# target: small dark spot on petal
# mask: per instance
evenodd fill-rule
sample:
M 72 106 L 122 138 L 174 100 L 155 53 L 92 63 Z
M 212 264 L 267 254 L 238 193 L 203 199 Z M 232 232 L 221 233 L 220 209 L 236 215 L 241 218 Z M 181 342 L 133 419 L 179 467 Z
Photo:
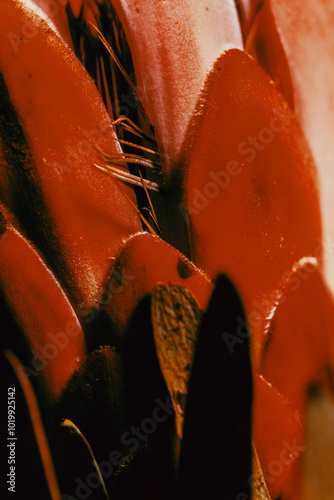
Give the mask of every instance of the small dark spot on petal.
M 184 258 L 180 257 L 178 260 L 177 266 L 177 270 L 179 275 L 182 279 L 186 279 L 193 275 L 194 273 L 194 269 L 192 265 L 186 260 Z

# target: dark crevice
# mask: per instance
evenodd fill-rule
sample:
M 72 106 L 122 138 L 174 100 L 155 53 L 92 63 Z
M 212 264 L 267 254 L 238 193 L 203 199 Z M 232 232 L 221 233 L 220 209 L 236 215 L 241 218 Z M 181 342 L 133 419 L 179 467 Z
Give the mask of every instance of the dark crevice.
M 94 81 L 107 108 L 107 94 L 103 84 L 103 75 L 101 61 L 103 61 L 104 72 L 111 104 L 111 120 L 118 119 L 121 115 L 127 117 L 146 132 L 152 133 L 146 126 L 134 91 L 110 56 L 103 44 L 98 38 L 94 30 L 86 19 L 89 6 L 84 3 L 77 18 L 74 14 L 68 2 L 66 9 L 74 49 L 76 54 Z M 136 86 L 135 72 L 130 48 L 120 21 L 110 1 L 95 4 L 95 12 L 91 11 L 95 19 L 98 28 L 107 41 L 135 86 Z M 147 197 L 143 189 L 139 187 L 134 187 L 139 210 L 144 210 L 143 214 L 154 229 L 158 229 L 148 211 L 150 207 Z M 125 130 L 120 125 L 116 125 L 116 129 L 118 138 L 157 151 L 157 146 L 137 137 Z M 146 179 L 161 183 L 160 177 L 144 167 L 128 163 L 130 173 L 139 177 L 140 173 Z M 123 153 L 136 154 L 153 161 L 157 160 L 156 155 L 145 153 L 130 146 L 122 144 Z M 99 87 L 98 81 L 102 83 Z

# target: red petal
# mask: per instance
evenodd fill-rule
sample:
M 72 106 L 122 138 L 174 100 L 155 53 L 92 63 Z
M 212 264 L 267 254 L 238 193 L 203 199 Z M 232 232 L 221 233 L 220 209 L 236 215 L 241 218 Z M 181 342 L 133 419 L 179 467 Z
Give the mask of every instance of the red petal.
M 253 379 L 254 383 L 253 424 L 253 432 L 256 450 L 257 450 L 269 491 L 273 499 L 282 494 L 282 500 L 294 498 L 298 498 L 298 493 L 300 489 L 300 482 L 299 478 L 302 454 L 303 440 L 302 431 L 297 419 L 298 415 L 277 390 L 258 374 L 254 374 Z
M 321 205 L 323 213 L 324 236 L 334 238 L 334 199 L 332 195 L 334 187 L 332 171 L 334 152 L 333 148 L 334 122 L 333 118 L 334 84 L 333 68 L 334 60 L 334 48 L 332 30 L 334 18 L 334 6 L 332 2 L 307 0 L 282 1 L 278 0 L 267 0 L 262 3 L 255 39 L 251 51 L 278 85 L 285 98 L 293 105 L 311 149 L 318 168 L 321 193 Z M 334 259 L 332 255 L 324 255 L 328 266 L 327 275 L 330 285 L 334 290 Z M 259 1 L 254 0 L 250 3 L 254 5 Z
M 237 12 L 233 2 L 223 2 L 195 0 L 184 0 L 176 2 L 164 2 L 157 0 L 147 0 L 139 2 L 132 0 L 115 0 L 113 4 L 124 28 L 133 58 L 138 92 L 154 126 L 158 142 L 168 157 L 168 167 L 171 168 L 171 161 L 177 161 L 187 128 L 196 104 L 197 99 L 207 74 L 216 58 L 226 48 L 234 47 L 243 48 Z
M 261 372 L 268 381 L 274 384 L 279 391 L 292 401 L 295 407 L 301 412 L 303 411 L 309 383 L 325 384 L 328 377 L 328 366 L 334 367 L 333 361 L 334 347 L 333 336 L 334 326 L 334 304 L 331 296 L 318 269 L 310 262 L 298 267 L 294 273 L 287 279 L 281 300 L 269 327 L 269 332 L 261 366 Z
M 106 287 L 106 296 L 104 297 L 105 309 L 112 322 L 116 334 L 121 337 L 126 330 L 129 320 L 142 298 L 151 293 L 156 284 L 160 282 L 183 286 L 187 287 L 193 294 L 202 310 L 205 310 L 212 290 L 212 285 L 206 276 L 200 271 L 179 252 L 159 238 L 146 233 L 140 233 L 127 240 L 116 262 L 109 282 Z
M 72 47 L 72 42 L 69 27 L 67 20 L 66 7 L 68 0 L 32 0 L 32 2 L 42 9 L 50 20 L 52 21 L 65 41 Z M 79 2 L 82 4 L 82 1 Z
M 216 63 L 206 85 L 193 128 L 189 133 L 188 158 L 186 165 L 185 194 L 183 210 L 188 211 L 194 263 L 214 277 L 220 272 L 228 274 L 241 295 L 253 334 L 253 347 L 255 355 L 263 340 L 259 336 L 263 330 L 265 319 L 271 308 L 284 273 L 289 272 L 295 262 L 306 255 L 316 255 L 321 258 L 321 228 L 315 167 L 298 123 L 285 102 L 270 83 L 261 68 L 241 51 L 232 50 L 225 53 Z
M 121 153 L 111 122 L 94 84 L 72 52 L 48 24 L 18 2 L 6 0 L 2 4 L 2 14 L 0 22 L 0 70 L 3 74 L 12 103 L 19 115 L 19 119 L 15 114 L 8 100 L 6 114 L 12 117 L 12 123 L 2 123 L 1 133 L 4 145 L 6 174 L 11 180 L 13 205 L 9 207 L 18 217 L 20 224 L 43 253 L 70 295 L 75 302 L 82 302 L 85 307 L 91 306 L 106 276 L 110 263 L 109 258 L 115 255 L 123 239 L 141 229 L 139 217 L 124 195 L 122 189 L 133 197 L 133 191 L 94 168 L 94 163 L 100 162 L 100 156 L 94 148 L 94 143 L 110 154 Z M 23 34 L 23 42 L 16 45 L 7 33 Z M 30 38 L 24 37 L 24 33 L 34 33 Z M 5 97 L 5 87 L 2 91 Z
M 31 245 L 13 227 L 9 226 L 0 238 L 0 285 L 4 299 L 28 345 L 30 354 L 23 364 L 35 372 L 28 372 L 31 382 L 40 385 L 46 384 L 46 397 L 52 401 L 57 399 L 69 378 L 80 365 L 81 360 L 85 354 L 85 341 L 80 324 L 67 298 L 58 282 Z M 3 342 L 10 345 L 13 339 L 6 337 Z

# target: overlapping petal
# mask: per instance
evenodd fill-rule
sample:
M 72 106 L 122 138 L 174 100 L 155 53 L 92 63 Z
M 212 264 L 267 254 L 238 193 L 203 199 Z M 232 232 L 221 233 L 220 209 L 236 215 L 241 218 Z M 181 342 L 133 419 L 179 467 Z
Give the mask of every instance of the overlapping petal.
M 125 195 L 132 197 L 132 191 L 94 168 L 101 158 L 94 146 L 99 146 L 110 154 L 117 154 L 121 152 L 111 121 L 93 82 L 73 53 L 48 23 L 32 10 L 28 10 L 21 2 L 4 1 L 2 6 L 0 67 L 2 75 L 2 94 L 4 102 L 4 115 L 1 128 L 3 153 L 2 174 L 11 186 L 10 193 L 4 190 L 2 196 L 18 220 L 20 227 L 42 252 L 72 299 L 88 308 L 92 306 L 107 273 L 111 261 L 123 239 L 141 228 L 138 216 Z M 19 35 L 25 29 L 34 35 L 17 45 L 7 36 L 8 32 Z
M 134 62 L 137 83 L 142 101 L 155 129 L 158 142 L 161 148 L 167 155 L 167 159 L 165 175 L 176 167 L 185 134 L 206 76 L 216 58 L 226 49 L 232 47 L 242 48 L 242 41 L 236 8 L 233 2 L 179 0 L 172 2 L 162 2 L 158 0 L 146 0 L 139 3 L 134 0 L 116 0 L 113 4 L 125 30 Z
M 334 228 L 333 215 L 334 210 L 332 193 L 333 189 L 332 161 L 333 157 L 333 91 L 334 85 L 332 28 L 334 12 L 333 3 L 324 1 L 301 1 L 267 0 L 263 2 L 241 0 L 241 8 L 244 14 L 244 32 L 250 35 L 247 49 L 260 63 L 276 83 L 278 88 L 294 109 L 299 119 L 317 165 L 321 195 L 321 204 L 325 238 L 334 238 Z M 334 262 L 332 253 L 325 256 L 327 279 L 332 289 L 334 281 Z
M 324 220 L 325 235 L 331 234 L 331 216 L 327 212 L 330 196 L 324 177 L 330 173 L 331 87 L 322 83 L 332 78 L 329 69 L 332 53 L 317 62 L 318 71 L 310 71 L 318 53 L 323 53 L 329 35 L 319 36 L 316 24 L 324 23 L 323 1 L 314 6 L 307 2 L 307 15 L 298 2 L 115 0 L 112 4 L 122 24 L 134 64 L 136 91 L 155 131 L 162 188 L 153 200 L 167 228 L 166 241 L 174 231 L 175 249 L 158 237 L 142 233 L 133 190 L 96 168 L 102 156 L 118 156 L 123 153 L 111 120 L 93 81 L 71 50 L 67 13 L 101 27 L 95 7 L 103 2 L 61 0 L 56 10 L 52 1 L 3 0 L 0 20 L 0 86 L 2 91 L 0 198 L 6 217 L 1 218 L 3 234 L 0 236 L 2 302 L 7 306 L 24 345 L 43 358 L 50 334 L 72 324 L 62 338 L 69 342 L 41 371 L 48 400 L 61 403 L 52 423 L 57 436 L 59 416 L 71 411 L 82 423 L 91 439 L 98 439 L 98 453 L 107 453 L 110 441 L 103 442 L 87 417 L 79 415 L 77 401 L 81 398 L 90 411 L 101 396 L 96 388 L 101 373 L 106 369 L 106 391 L 111 390 L 110 400 L 103 402 L 104 420 L 115 426 L 106 434 L 113 442 L 118 431 L 125 431 L 125 421 L 144 419 L 146 410 L 152 410 L 154 391 L 173 387 L 162 365 L 159 367 L 150 298 L 157 286 L 170 285 L 187 290 L 197 311 L 205 311 L 217 280 L 212 302 L 202 321 L 189 408 L 200 408 L 202 402 L 195 396 L 204 374 L 219 373 L 219 383 L 228 397 L 240 381 L 230 382 L 235 349 L 242 344 L 244 360 L 248 359 L 248 327 L 250 330 L 253 375 L 248 371 L 244 405 L 249 448 L 244 447 L 245 470 L 250 469 L 250 426 L 252 376 L 254 380 L 253 436 L 263 470 L 283 455 L 282 442 L 303 444 L 298 418 L 303 420 L 309 382 L 315 382 L 329 388 L 334 356 L 331 332 L 333 324 L 333 302 L 323 280 L 322 218 Z M 150 476 L 149 463 L 157 470 L 150 492 L 167 477 L 174 484 L 174 466 L 179 463 L 177 437 L 183 434 L 173 423 L 143 444 L 138 454 L 129 453 L 108 486 L 118 497 L 128 479 Z M 300 458 L 288 462 L 273 482 L 264 474 L 272 498 L 298 499 L 301 487 Z M 203 422 L 215 421 L 213 433 L 220 423 L 212 417 L 227 403 L 216 396 L 215 379 L 209 393 L 214 395 L 203 410 Z M 224 298 L 223 317 L 218 306 L 221 283 L 229 281 L 218 276 L 225 272 L 238 289 Z M 322 191 L 321 214 L 315 165 L 303 129 L 317 161 Z M 227 364 L 221 367 L 218 348 L 223 341 Z M 213 485 L 220 466 L 227 465 L 217 452 Z M 218 319 L 227 329 L 232 323 L 235 336 L 224 330 L 220 339 Z M 311 30 L 317 43 L 299 44 Z M 231 415 L 238 409 L 236 394 L 230 398 Z M 203 341 L 203 332 L 212 319 L 217 320 Z M 192 410 L 185 419 L 196 424 L 197 412 Z M 326 123 L 328 134 L 319 134 L 319 122 Z M 94 350 L 83 363 L 86 345 Z M 239 318 L 234 317 L 233 300 L 238 303 Z M 188 444 L 181 458 L 193 454 Z M 252 60 L 243 50 L 244 45 L 258 61 Z M 226 492 L 231 487 L 225 470 Z M 198 332 L 190 331 L 194 343 Z M 193 262 L 180 253 L 181 248 Z

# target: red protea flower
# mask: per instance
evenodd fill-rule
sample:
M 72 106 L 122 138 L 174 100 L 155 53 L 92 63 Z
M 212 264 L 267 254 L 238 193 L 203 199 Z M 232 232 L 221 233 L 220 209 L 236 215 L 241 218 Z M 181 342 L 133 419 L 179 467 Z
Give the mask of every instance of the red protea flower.
M 17 434 L 24 418 L 27 448 L 18 454 L 18 462 L 26 464 L 21 487 L 11 471 L 13 486 L 24 499 L 27 490 L 37 498 L 156 498 L 196 497 L 282 499 L 310 498 L 314 482 L 325 475 L 314 467 L 314 481 L 304 479 L 315 455 L 304 450 L 317 434 L 313 431 L 315 397 L 331 416 L 334 311 L 331 291 L 331 224 L 329 191 L 324 180 L 331 160 L 331 143 L 314 132 L 314 120 L 330 123 L 330 90 L 309 69 L 319 67 L 326 76 L 332 54 L 322 59 L 299 43 L 311 30 L 313 44 L 323 51 L 326 38 L 318 35 L 317 26 L 324 16 L 324 4 L 308 5 L 302 14 L 309 27 L 300 26 L 301 4 L 296 0 L 294 13 L 284 1 L 245 2 L 129 0 L 38 0 L 33 1 L 3 0 L 0 23 L 1 145 L 1 215 L 0 258 L 1 309 L 9 324 L 2 343 L 4 373 L 16 391 L 19 416 Z M 309 90 L 320 93 L 322 98 L 308 99 Z M 323 246 L 322 225 L 329 247 Z M 324 485 L 323 498 L 332 486 Z

